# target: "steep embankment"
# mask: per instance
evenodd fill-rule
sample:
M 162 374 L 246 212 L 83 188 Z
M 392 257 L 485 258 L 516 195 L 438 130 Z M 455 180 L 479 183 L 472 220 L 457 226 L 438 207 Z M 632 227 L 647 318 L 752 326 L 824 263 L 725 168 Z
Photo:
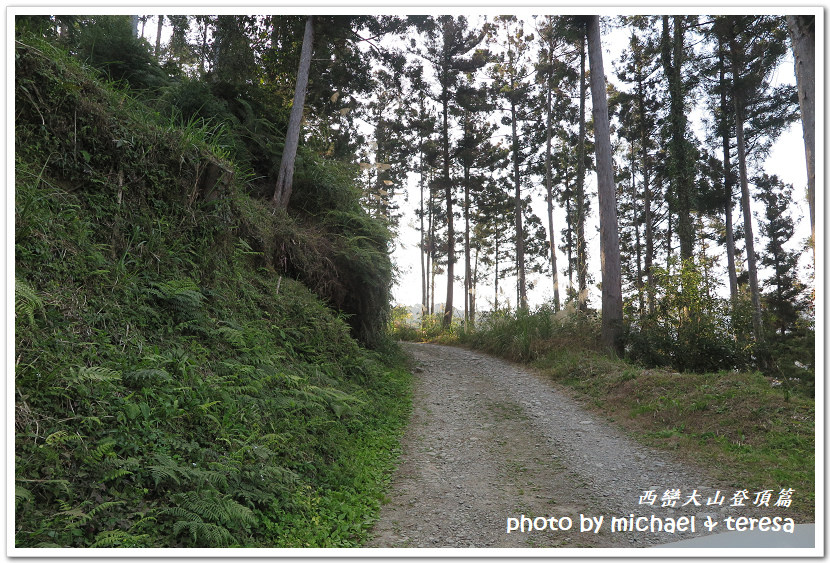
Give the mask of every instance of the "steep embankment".
M 348 193 L 338 195 L 343 203 L 319 222 L 273 213 L 264 204 L 238 190 L 240 173 L 224 155 L 206 144 L 196 127 L 183 132 L 122 92 L 105 87 L 76 62 L 48 45 L 29 40 L 16 44 L 15 262 L 16 276 L 15 424 L 15 543 L 16 547 L 347 546 L 359 544 L 376 513 L 408 409 L 408 375 L 389 363 L 394 353 L 367 352 L 352 335 L 380 343 L 376 328 L 383 319 L 382 295 L 388 288 L 389 266 L 381 229 L 373 227 Z M 362 275 L 373 280 L 364 284 L 376 302 L 350 304 L 341 284 L 360 282 Z M 364 324 L 349 324 L 320 298 L 346 310 L 365 310 Z M 313 271 L 318 263 L 329 264 L 334 271 Z

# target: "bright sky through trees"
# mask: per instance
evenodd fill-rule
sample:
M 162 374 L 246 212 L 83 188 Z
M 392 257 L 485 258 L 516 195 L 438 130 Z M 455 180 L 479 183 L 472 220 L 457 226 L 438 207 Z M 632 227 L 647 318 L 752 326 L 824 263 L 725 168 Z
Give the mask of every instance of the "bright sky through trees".
M 791 242 L 792 245 L 801 245 L 810 235 L 809 215 L 806 199 L 806 170 L 804 162 L 804 149 L 800 121 L 796 121 L 779 137 L 764 164 L 764 171 L 770 175 L 775 174 L 785 182 L 794 185 L 793 215 L 796 220 L 796 233 Z M 400 198 L 401 211 L 405 214 L 401 221 L 400 234 L 393 256 L 400 270 L 398 284 L 393 290 L 394 304 L 410 306 L 417 305 L 421 292 L 417 223 L 415 213 L 417 206 L 417 179 L 413 173 L 408 187 L 409 201 L 405 202 Z M 617 80 L 614 67 L 627 43 L 630 31 L 603 25 L 603 57 L 606 79 L 620 89 L 628 89 Z M 600 278 L 599 261 L 592 258 L 599 256 L 599 238 L 596 211 L 594 206 L 586 230 L 590 272 L 595 282 L 589 286 L 589 304 L 598 308 L 600 292 L 596 284 Z M 528 290 L 528 300 L 531 308 L 552 299 L 552 289 L 547 275 L 528 274 L 528 280 L 534 287 Z M 792 56 L 789 52 L 775 72 L 773 86 L 795 83 Z M 533 209 L 538 216 L 545 217 L 547 212 L 542 193 L 544 177 L 534 179 L 533 194 Z M 515 276 L 499 283 L 499 304 L 508 303 L 515 308 Z M 481 310 L 490 309 L 494 300 L 493 285 L 479 284 L 477 299 Z M 592 170 L 586 177 L 586 189 L 588 193 L 596 193 L 596 177 Z M 693 126 L 699 131 L 703 108 L 698 107 L 690 117 Z M 564 211 L 555 207 L 555 223 L 561 228 L 564 224 Z M 564 288 L 567 279 L 562 277 L 564 261 L 560 266 L 560 285 Z M 455 286 L 458 295 L 463 291 L 463 280 L 457 280 Z M 806 252 L 799 264 L 804 265 L 812 259 Z M 531 21 L 533 15 L 529 12 L 520 15 L 526 22 Z M 607 12 L 604 23 L 609 23 L 611 12 Z M 436 296 L 436 304 L 442 300 L 440 291 Z M 503 135 L 509 134 L 509 127 L 504 127 Z M 728 294 L 728 283 L 721 289 Z M 767 275 L 762 270 L 761 279 Z M 469 18 L 476 23 L 475 16 Z

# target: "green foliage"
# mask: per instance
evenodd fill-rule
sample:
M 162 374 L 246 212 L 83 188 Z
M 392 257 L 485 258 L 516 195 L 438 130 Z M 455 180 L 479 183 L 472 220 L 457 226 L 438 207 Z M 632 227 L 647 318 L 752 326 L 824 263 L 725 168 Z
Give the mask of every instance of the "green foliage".
M 390 316 L 390 322 L 389 333 L 392 338 L 403 341 L 417 341 L 421 340 L 423 322 L 420 331 L 419 327 L 414 321 L 411 314 L 406 306 L 397 306 L 392 308 Z
M 173 496 L 177 506 L 162 510 L 159 514 L 162 519 L 168 517 L 174 520 L 173 535 L 177 536 L 185 532 L 196 546 L 205 547 L 223 547 L 234 542 L 234 536 L 228 528 L 234 529 L 236 536 L 244 534 L 244 530 L 257 522 L 252 510 L 221 494 L 214 490 L 200 492 L 191 491 Z
M 52 46 L 29 38 L 16 49 L 16 122 L 15 289 L 15 545 L 19 547 L 187 547 L 300 545 L 359 546 L 377 509 L 408 412 L 408 375 L 392 365 L 401 360 L 379 332 L 373 335 L 381 354 L 367 351 L 351 337 L 349 324 L 301 283 L 285 275 L 288 269 L 302 279 L 304 270 L 288 264 L 283 244 L 294 239 L 298 245 L 353 268 L 342 273 L 352 283 L 372 274 L 378 287 L 391 277 L 383 230 L 353 208 L 341 208 L 315 222 L 272 215 L 265 205 L 232 188 L 241 176 L 229 161 L 219 159 L 223 149 L 194 126 L 184 132 L 121 93 L 108 90 Z M 211 164 L 223 169 L 225 188 L 208 198 L 202 173 Z M 382 291 L 365 281 L 378 318 L 383 318 Z M 313 506 L 304 505 L 308 489 L 321 501 Z
M 35 324 L 34 312 L 42 310 L 43 304 L 40 298 L 30 285 L 15 278 L 15 313 L 16 317 L 24 317 L 28 320 L 30 324 Z
M 458 336 L 461 341 L 474 347 L 516 361 L 527 362 L 540 358 L 553 347 L 580 339 L 585 347 L 598 346 L 599 327 L 598 320 L 594 315 L 578 312 L 572 304 L 556 314 L 550 304 L 545 304 L 532 311 L 521 309 L 515 312 L 509 310 L 480 315 L 475 331 Z
M 246 134 L 239 119 L 235 116 L 227 101 L 216 96 L 205 81 L 187 78 L 183 79 L 163 88 L 163 94 L 153 103 L 157 111 L 169 120 L 171 127 L 184 132 L 182 143 L 188 143 L 192 139 L 211 145 L 223 147 L 222 156 L 233 159 L 239 167 L 249 167 L 253 161 L 246 139 L 259 140 Z
M 419 340 L 428 341 L 441 337 L 446 333 L 453 333 L 457 334 L 458 321 L 454 318 L 450 326 L 446 330 L 443 326 L 443 314 L 433 314 L 422 316 L 419 332 Z
M 713 371 L 745 367 L 751 363 L 752 344 L 746 335 L 749 319 L 745 303 L 731 303 L 727 300 L 715 297 L 704 274 L 704 269 L 692 261 L 684 261 L 681 266 L 675 263 L 669 269 L 654 267 L 654 287 L 646 290 L 657 296 L 657 304 L 653 312 L 643 312 L 639 318 L 631 320 L 624 338 L 627 357 L 649 367 L 670 366 L 680 371 Z
M 262 253 L 260 264 L 277 269 L 299 280 L 323 300 L 341 313 L 357 339 L 369 347 L 376 347 L 381 343 L 387 326 L 393 269 L 388 252 L 388 244 L 391 234 L 382 223 L 368 215 L 359 205 L 359 196 L 344 165 L 322 160 L 309 159 L 306 166 L 313 164 L 321 171 L 310 176 L 302 176 L 291 205 L 299 214 L 273 213 L 268 204 L 252 201 L 238 201 L 245 236 L 252 240 L 251 247 Z
M 124 81 L 134 89 L 158 88 L 163 85 L 166 77 L 158 63 L 151 54 L 149 45 L 146 40 L 134 37 L 130 17 L 126 15 L 107 15 L 77 19 L 72 32 L 65 41 L 66 47 L 85 63 L 104 72 L 109 79 L 115 81 Z
M 389 336 L 397 340 L 410 341 L 437 342 L 452 344 L 458 342 L 458 338 L 464 331 L 464 321 L 454 316 L 448 328 L 443 326 L 443 314 L 424 314 L 419 321 L 412 320 L 410 313 L 403 307 L 393 308 L 389 325 Z

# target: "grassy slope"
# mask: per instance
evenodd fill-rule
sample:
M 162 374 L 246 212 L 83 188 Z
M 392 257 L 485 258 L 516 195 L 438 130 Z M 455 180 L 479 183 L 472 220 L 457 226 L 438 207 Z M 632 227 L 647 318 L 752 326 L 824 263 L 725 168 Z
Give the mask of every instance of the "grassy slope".
M 794 488 L 792 507 L 786 510 L 800 522 L 815 522 L 815 400 L 795 392 L 787 393 L 771 386 L 770 381 L 759 373 L 679 373 L 664 369 L 646 369 L 600 353 L 597 328 L 591 321 L 579 322 L 572 317 L 537 314 L 518 320 L 508 317 L 496 320 L 490 328 L 465 335 L 461 330 L 450 337 L 438 337 L 442 343 L 467 345 L 517 362 L 528 363 L 553 380 L 564 385 L 589 408 L 619 424 L 644 443 L 671 451 L 680 458 L 713 471 L 715 476 L 723 485 L 753 492 L 772 489 L 774 503 L 781 489 Z
M 231 177 L 234 169 L 195 137 L 160 123 L 140 105 L 102 86 L 75 63 L 39 44 L 16 49 L 16 205 L 15 542 L 17 547 L 158 547 L 191 546 L 327 547 L 359 545 L 377 511 L 409 409 L 409 376 L 391 345 L 382 356 L 356 344 L 346 323 L 300 283 L 281 277 L 255 249 L 262 243 L 244 236 L 269 231 L 256 221 L 264 217 L 286 231 L 304 235 L 291 219 L 272 215 L 261 203 L 228 189 L 216 200 L 198 191 L 201 170 L 214 162 Z

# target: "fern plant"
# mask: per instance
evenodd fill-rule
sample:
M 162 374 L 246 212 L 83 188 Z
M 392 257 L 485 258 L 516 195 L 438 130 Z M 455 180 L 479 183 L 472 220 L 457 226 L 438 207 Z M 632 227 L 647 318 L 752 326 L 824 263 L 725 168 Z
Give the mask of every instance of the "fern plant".
M 149 466 L 150 472 L 157 486 L 164 483 L 180 486 L 184 484 L 194 487 L 200 490 L 204 488 L 211 489 L 219 489 L 226 488 L 228 484 L 227 473 L 220 463 L 218 470 L 200 468 L 193 462 L 189 464 L 180 464 L 171 457 L 157 451 L 153 456 L 157 463 Z
M 93 542 L 89 547 L 96 548 L 133 548 L 146 547 L 147 543 L 150 538 L 150 534 L 133 534 L 127 531 L 121 530 L 107 530 L 97 534 Z
M 176 279 L 165 282 L 152 283 L 146 291 L 150 295 L 162 301 L 178 320 L 185 321 L 199 320 L 202 315 L 202 306 L 205 296 L 197 284 L 189 278 Z
M 30 490 L 20 485 L 15 485 L 15 508 L 18 508 L 21 502 L 30 502 L 34 501 L 34 496 Z
M 34 325 L 35 321 L 35 311 L 43 311 L 43 303 L 39 296 L 29 284 L 15 277 L 15 317 L 28 319 L 29 323 Z
M 99 366 L 83 366 L 70 369 L 70 375 L 66 377 L 66 382 L 72 385 L 78 385 L 97 382 L 114 382 L 121 379 L 121 374 L 119 371 Z
M 109 501 L 98 504 L 87 512 L 82 511 L 84 506 L 90 504 L 89 501 L 85 501 L 82 505 L 75 508 L 63 511 L 57 514 L 67 517 L 68 521 L 65 528 L 69 529 L 80 528 L 86 525 L 97 516 L 103 512 L 112 508 L 125 504 L 124 501 Z
M 228 528 L 234 529 L 238 536 L 240 528 L 250 527 L 256 523 L 256 518 L 251 510 L 230 498 L 214 490 L 206 491 L 191 491 L 173 496 L 178 505 L 161 511 L 159 515 L 172 517 L 175 521 L 173 528 L 173 536 L 179 536 L 185 531 L 195 546 L 214 547 L 227 546 L 235 541 Z

